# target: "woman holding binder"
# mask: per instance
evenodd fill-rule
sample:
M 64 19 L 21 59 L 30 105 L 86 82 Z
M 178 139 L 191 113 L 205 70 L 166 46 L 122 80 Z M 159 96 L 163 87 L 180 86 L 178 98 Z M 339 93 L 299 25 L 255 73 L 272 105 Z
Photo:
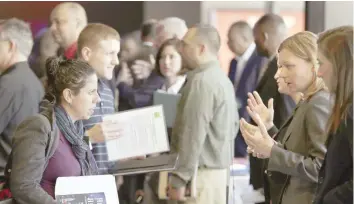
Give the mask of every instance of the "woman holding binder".
M 179 94 L 180 91 L 185 83 L 186 79 L 186 69 L 183 68 L 182 57 L 177 49 L 181 42 L 182 41 L 176 38 L 171 39 L 167 40 L 162 44 L 157 53 L 156 59 L 156 63 L 155 68 L 158 74 L 165 78 L 165 82 L 161 88 L 156 91 L 161 92 L 171 94 Z M 151 174 L 149 179 L 145 188 L 144 204 L 165 204 L 167 200 L 160 200 L 158 196 L 158 190 L 159 172 Z M 169 138 L 173 128 L 168 128 L 168 132 Z
M 99 172 L 97 166 L 88 144 L 83 140 L 84 132 L 83 126 L 81 120 L 89 118 L 92 114 L 97 102 L 100 100 L 97 91 L 97 77 L 90 65 L 85 62 L 74 60 L 64 60 L 52 58 L 47 61 L 46 66 L 48 77 L 48 92 L 41 104 L 42 112 L 24 121 L 18 128 L 13 136 L 13 148 L 5 171 L 9 179 L 8 183 L 14 200 L 19 204 L 56 204 L 55 197 L 55 184 L 58 177 L 95 175 Z
M 170 94 L 179 94 L 179 93 L 186 81 L 186 73 L 187 69 L 183 68 L 182 57 L 178 51 L 178 47 L 182 41 L 176 38 L 171 38 L 173 39 L 166 40 L 162 45 L 158 51 L 156 58 L 156 63 L 155 68 L 158 74 L 165 78 L 165 82 L 160 89 L 157 90 L 157 92 L 162 92 Z M 168 134 L 170 138 L 172 129 L 168 127 Z

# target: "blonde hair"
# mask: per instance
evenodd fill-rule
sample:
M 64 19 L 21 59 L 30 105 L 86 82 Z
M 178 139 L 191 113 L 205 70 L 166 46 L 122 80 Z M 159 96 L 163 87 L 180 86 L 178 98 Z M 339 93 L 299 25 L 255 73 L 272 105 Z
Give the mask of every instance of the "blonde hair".
M 98 43 L 103 40 L 111 39 L 115 39 L 119 41 L 120 41 L 120 36 L 118 32 L 116 30 L 111 27 L 104 24 L 98 23 L 89 23 L 83 30 L 80 34 L 79 36 L 78 43 L 78 52 L 80 56 L 81 54 L 81 50 L 85 47 L 92 47 L 97 46 Z
M 331 63 L 333 68 L 334 82 L 335 103 L 332 112 L 332 114 L 329 119 L 328 128 L 328 133 L 335 133 L 337 130 L 342 120 L 346 118 L 349 108 L 352 104 L 353 98 L 353 26 L 344 26 L 336 28 L 320 33 L 318 42 L 319 50 L 327 59 Z
M 314 69 L 313 72 L 314 76 L 311 84 L 303 95 L 303 99 L 309 99 L 312 95 L 321 90 L 326 88 L 324 81 L 321 78 L 317 77 L 317 73 L 319 66 L 317 55 L 317 35 L 311 32 L 307 31 L 303 31 L 289 37 L 283 41 L 280 45 L 278 49 L 279 54 L 281 50 L 286 49 L 292 53 L 296 56 L 312 64 Z

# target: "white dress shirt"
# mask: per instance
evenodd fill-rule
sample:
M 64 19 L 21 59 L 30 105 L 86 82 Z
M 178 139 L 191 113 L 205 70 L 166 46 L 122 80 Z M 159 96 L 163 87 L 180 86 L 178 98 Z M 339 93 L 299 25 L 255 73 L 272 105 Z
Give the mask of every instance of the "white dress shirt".
M 143 42 L 143 45 L 149 46 L 153 47 L 151 46 L 154 46 L 153 42 L 150 42 L 146 41 L 148 42 Z
M 243 54 L 242 56 L 238 57 L 236 57 L 237 64 L 235 77 L 234 84 L 235 88 L 239 87 L 238 86 L 239 81 L 242 75 L 246 65 L 249 59 L 255 50 L 256 46 L 255 43 L 252 43 Z
M 161 89 L 158 90 L 161 91 L 172 94 L 178 94 L 178 93 L 184 84 L 186 80 L 186 75 L 181 75 L 183 76 L 178 76 L 176 82 L 168 88 L 166 87 L 166 83 L 163 85 Z

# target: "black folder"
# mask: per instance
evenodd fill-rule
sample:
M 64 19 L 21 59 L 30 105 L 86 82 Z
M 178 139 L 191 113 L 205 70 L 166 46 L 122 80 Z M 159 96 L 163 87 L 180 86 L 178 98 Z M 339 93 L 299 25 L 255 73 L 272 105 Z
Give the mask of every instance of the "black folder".
M 163 171 L 170 171 L 175 169 L 178 159 L 178 154 L 162 154 L 162 155 L 150 157 L 145 158 L 140 160 L 136 159 L 129 160 L 123 161 L 119 161 L 109 168 L 108 173 L 116 176 L 117 175 L 124 175 L 141 174 L 150 172 Z

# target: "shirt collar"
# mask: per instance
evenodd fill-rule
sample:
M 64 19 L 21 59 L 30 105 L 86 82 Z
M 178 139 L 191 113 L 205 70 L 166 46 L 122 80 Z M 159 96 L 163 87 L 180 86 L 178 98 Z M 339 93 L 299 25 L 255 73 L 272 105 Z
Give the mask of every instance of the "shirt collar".
M 186 75 L 182 75 L 184 76 L 178 76 L 176 81 L 173 85 L 168 88 L 166 88 L 166 84 L 163 85 L 161 89 L 166 92 L 169 93 L 173 94 L 177 94 L 180 90 L 184 84 L 186 79 Z
M 98 91 L 101 92 L 103 91 L 105 87 L 108 87 L 107 82 L 108 84 L 107 80 L 103 79 L 104 78 L 99 78 L 98 81 Z
M 234 58 L 238 61 L 242 60 L 244 61 L 248 61 L 249 57 L 250 58 L 254 51 L 256 47 L 255 43 L 251 43 L 251 44 L 241 56 Z
M 76 55 L 77 49 L 77 44 L 76 42 L 74 43 L 65 50 L 64 55 L 67 59 L 74 59 Z
M 189 72 L 188 71 L 187 78 L 188 79 L 201 72 L 205 72 L 203 71 L 210 69 L 208 68 L 216 67 L 214 66 L 220 67 L 220 64 L 218 60 L 215 60 L 211 61 L 207 63 L 201 65 L 197 68 L 196 68 L 193 70 Z
M 146 41 L 147 42 L 143 42 L 143 46 L 144 45 L 152 47 L 154 44 L 152 42 Z
M 7 69 L 3 72 L 0 72 L 0 76 L 6 75 L 7 74 L 19 67 L 22 66 L 22 67 L 27 64 L 28 67 L 28 62 L 26 61 L 20 61 L 22 62 L 18 62 L 12 65 Z

